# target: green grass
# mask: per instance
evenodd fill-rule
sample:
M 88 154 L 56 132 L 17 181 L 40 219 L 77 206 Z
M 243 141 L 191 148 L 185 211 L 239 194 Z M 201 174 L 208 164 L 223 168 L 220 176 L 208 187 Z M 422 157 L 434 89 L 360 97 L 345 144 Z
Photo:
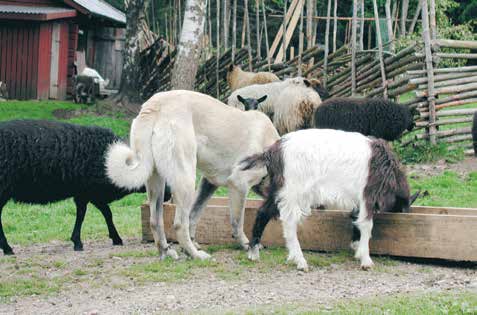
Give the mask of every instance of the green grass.
M 285 306 L 281 306 L 270 308 L 258 308 L 244 312 L 247 314 L 288 314 L 313 315 L 333 314 L 334 315 L 406 315 L 443 315 L 454 314 L 469 315 L 477 313 L 477 293 L 462 291 L 460 292 L 438 293 L 434 293 L 407 295 L 400 294 L 386 297 L 378 297 L 370 299 L 357 299 L 341 301 L 331 306 L 325 307 L 319 305 L 312 307 L 299 305 Z
M 425 178 L 415 178 L 411 173 L 409 181 L 413 190 L 419 189 L 423 192 L 427 190 L 430 196 L 417 199 L 416 204 L 420 205 L 433 206 L 473 207 L 477 207 L 477 172 L 472 172 L 463 178 L 459 177 L 455 172 L 446 171 L 443 173 L 436 176 Z
M 60 109 L 72 110 L 85 108 L 71 102 L 51 101 L 8 101 L 6 102 L 0 102 L 0 121 L 18 119 L 55 119 L 52 111 Z

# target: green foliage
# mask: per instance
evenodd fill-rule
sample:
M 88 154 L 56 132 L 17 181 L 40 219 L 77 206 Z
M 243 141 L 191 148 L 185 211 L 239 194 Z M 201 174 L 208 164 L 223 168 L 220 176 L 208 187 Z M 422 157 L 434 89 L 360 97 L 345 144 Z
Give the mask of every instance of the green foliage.
M 407 164 L 411 164 L 432 162 L 437 160 L 444 159 L 448 162 L 454 163 L 463 159 L 464 155 L 463 150 L 455 150 L 449 151 L 446 144 L 441 143 L 437 145 L 433 145 L 427 142 L 418 142 L 413 145 L 401 146 L 396 143 L 394 150 L 397 154 L 402 163 Z

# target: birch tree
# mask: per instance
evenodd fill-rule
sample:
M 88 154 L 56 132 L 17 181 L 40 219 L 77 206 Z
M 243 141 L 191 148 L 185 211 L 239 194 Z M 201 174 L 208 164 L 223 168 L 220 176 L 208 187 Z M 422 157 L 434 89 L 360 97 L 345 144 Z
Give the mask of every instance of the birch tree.
M 200 57 L 200 40 L 203 35 L 204 29 L 207 0 L 187 0 L 186 5 L 183 24 L 180 39 L 177 50 L 177 54 L 172 74 L 171 83 L 173 89 L 180 89 L 193 90 Z

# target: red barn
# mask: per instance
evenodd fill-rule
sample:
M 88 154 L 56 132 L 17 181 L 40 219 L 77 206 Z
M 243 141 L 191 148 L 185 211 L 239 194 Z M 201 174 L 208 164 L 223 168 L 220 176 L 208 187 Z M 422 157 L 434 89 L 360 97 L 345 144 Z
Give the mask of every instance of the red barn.
M 110 88 L 118 88 L 122 65 L 122 51 L 124 44 L 124 31 L 126 20 L 124 13 L 116 9 L 102 0 L 22 0 L 10 1 L 0 0 L 0 81 L 6 82 L 10 99 L 65 99 L 72 88 L 72 79 L 76 69 L 76 63 L 80 71 L 86 65 L 96 69 L 103 77 L 111 79 Z

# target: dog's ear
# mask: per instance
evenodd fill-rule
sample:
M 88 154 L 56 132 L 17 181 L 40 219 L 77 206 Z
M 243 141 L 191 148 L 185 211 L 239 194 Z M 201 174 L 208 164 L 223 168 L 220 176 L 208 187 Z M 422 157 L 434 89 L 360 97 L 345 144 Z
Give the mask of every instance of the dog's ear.
M 304 79 L 303 81 L 305 85 L 305 86 L 309 87 L 313 84 L 307 79 Z
M 228 68 L 228 71 L 231 72 L 234 70 L 235 65 L 234 64 L 230 64 Z
M 262 96 L 261 98 L 257 99 L 257 102 L 258 104 L 263 102 L 267 99 L 267 95 Z
M 246 103 L 246 101 L 242 96 L 238 95 L 237 94 L 237 99 L 242 103 L 245 105 Z

